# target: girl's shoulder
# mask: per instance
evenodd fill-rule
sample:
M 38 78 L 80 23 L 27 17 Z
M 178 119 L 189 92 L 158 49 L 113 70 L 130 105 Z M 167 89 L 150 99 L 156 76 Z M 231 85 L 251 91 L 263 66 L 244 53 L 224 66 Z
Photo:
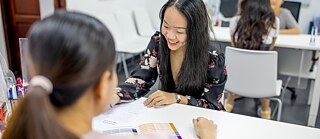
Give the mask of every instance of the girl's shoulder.
M 224 57 L 224 53 L 222 52 L 220 48 L 220 44 L 218 42 L 212 41 L 214 42 L 210 42 L 209 46 L 209 50 L 208 51 L 210 59 L 214 59 L 218 57 Z
M 230 22 L 233 21 L 237 22 L 241 17 L 240 15 L 237 15 L 233 16 L 230 20 Z
M 153 40 L 158 44 L 160 44 L 160 40 L 161 34 L 159 31 L 156 31 L 152 37 Z
M 288 16 L 288 14 L 291 14 L 290 10 L 286 9 L 287 8 L 282 8 L 280 14 L 282 14 L 286 16 Z

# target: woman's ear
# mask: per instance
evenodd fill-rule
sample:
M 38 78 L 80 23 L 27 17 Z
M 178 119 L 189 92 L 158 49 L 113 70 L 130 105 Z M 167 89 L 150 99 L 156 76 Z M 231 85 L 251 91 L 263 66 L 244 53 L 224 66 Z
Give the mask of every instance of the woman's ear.
M 104 99 L 102 98 L 106 97 L 107 93 L 106 93 L 108 89 L 111 79 L 110 81 L 110 76 L 112 76 L 111 71 L 107 70 L 106 70 L 100 79 L 98 83 L 94 89 L 94 94 L 95 92 L 96 99 Z

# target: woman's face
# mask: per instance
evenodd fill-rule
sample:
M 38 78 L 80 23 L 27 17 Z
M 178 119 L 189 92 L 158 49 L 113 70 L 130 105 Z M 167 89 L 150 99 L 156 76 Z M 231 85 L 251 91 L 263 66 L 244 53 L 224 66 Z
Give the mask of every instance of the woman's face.
M 170 6 L 172 7 L 167 8 L 165 12 L 161 29 L 161 32 L 164 36 L 167 42 L 168 46 L 171 51 L 175 51 L 180 49 L 181 48 L 185 47 L 187 39 L 187 35 L 186 31 L 187 23 L 186 19 L 183 14 L 178 11 L 174 6 Z
M 280 8 L 283 2 L 283 0 L 270 0 L 271 3 L 271 7 L 274 9 Z

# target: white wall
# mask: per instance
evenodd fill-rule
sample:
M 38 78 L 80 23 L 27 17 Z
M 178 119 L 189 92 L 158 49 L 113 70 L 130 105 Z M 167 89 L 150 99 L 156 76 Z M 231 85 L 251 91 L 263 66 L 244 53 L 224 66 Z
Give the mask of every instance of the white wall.
M 302 5 L 301 10 L 300 8 L 299 25 L 303 33 L 308 33 L 309 25 L 310 21 L 312 20 L 314 16 L 320 16 L 320 0 L 311 0 L 309 5 Z
M 8 59 L 7 55 L 6 46 L 4 32 L 2 17 L 1 8 L 0 6 L 0 52 L 1 54 L 4 58 L 7 64 L 8 64 Z
M 91 1 L 85 0 L 66 0 L 67 9 L 70 10 L 75 10 L 87 13 L 88 14 L 90 14 L 94 16 L 99 15 L 106 14 L 121 10 L 132 10 L 138 8 L 142 6 L 145 6 L 145 4 L 144 0 L 89 0 Z

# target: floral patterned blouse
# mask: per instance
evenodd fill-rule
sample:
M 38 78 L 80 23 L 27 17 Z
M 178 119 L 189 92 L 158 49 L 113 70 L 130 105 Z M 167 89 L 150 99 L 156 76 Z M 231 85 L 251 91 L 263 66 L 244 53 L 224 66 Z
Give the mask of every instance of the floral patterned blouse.
M 159 68 L 160 62 L 159 64 L 160 56 L 159 57 L 160 49 L 160 32 L 156 32 L 151 38 L 147 49 L 146 49 L 144 57 L 141 61 L 138 69 L 131 73 L 130 77 L 126 80 L 124 84 L 120 85 L 117 89 L 117 93 L 121 100 L 121 102 L 130 102 L 143 96 L 148 93 L 150 88 L 153 86 L 157 79 L 160 74 Z M 188 99 L 188 105 L 189 105 L 211 109 L 221 110 L 225 110 L 222 104 L 222 95 L 226 81 L 227 77 L 224 54 L 217 50 L 214 46 L 210 46 L 208 52 L 209 56 L 208 67 L 208 79 L 205 85 L 205 87 L 202 93 L 201 98 L 197 99 L 192 96 L 186 96 Z

